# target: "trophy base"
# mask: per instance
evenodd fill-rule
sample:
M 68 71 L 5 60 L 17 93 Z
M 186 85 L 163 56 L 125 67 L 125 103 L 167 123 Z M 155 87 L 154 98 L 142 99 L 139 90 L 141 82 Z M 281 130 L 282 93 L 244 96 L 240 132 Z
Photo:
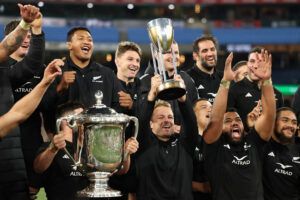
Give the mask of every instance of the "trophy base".
M 157 90 L 158 94 L 157 97 L 162 100 L 173 100 L 178 98 L 186 94 L 186 90 L 184 85 L 179 81 L 176 81 L 172 79 L 170 80 L 168 80 L 159 86 Z
M 88 174 L 89 180 L 91 182 L 89 186 L 86 188 L 78 192 L 77 193 L 77 197 L 82 198 L 103 198 L 118 197 L 122 196 L 121 192 L 117 190 L 112 189 L 108 186 L 107 182 L 109 177 L 111 173 L 107 172 L 93 172 Z

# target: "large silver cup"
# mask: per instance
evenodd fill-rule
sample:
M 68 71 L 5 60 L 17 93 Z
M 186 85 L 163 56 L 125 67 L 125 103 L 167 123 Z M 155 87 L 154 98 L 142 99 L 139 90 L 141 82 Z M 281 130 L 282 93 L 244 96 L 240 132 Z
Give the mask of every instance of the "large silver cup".
M 117 113 L 112 109 L 107 107 L 101 103 L 103 95 L 99 90 L 95 95 L 97 102 L 94 106 L 85 111 L 83 114 L 66 116 L 58 119 L 56 123 L 57 129 L 59 131 L 62 120 L 66 120 L 71 128 L 73 128 L 73 139 L 76 148 L 73 156 L 65 149 L 66 152 L 73 161 L 74 163 L 74 168 L 78 167 L 87 172 L 90 183 L 88 187 L 83 190 L 78 192 L 78 197 L 91 197 L 95 198 L 110 197 L 117 197 L 122 195 L 120 191 L 114 190 L 109 187 L 107 183 L 110 175 L 118 171 L 122 167 L 121 164 L 125 156 L 124 148 L 125 138 L 125 130 L 131 120 L 133 121 L 135 126 L 134 135 L 135 139 L 137 137 L 138 129 L 138 118 Z
M 166 74 L 166 70 L 164 64 L 163 57 L 163 53 L 167 52 L 171 50 L 173 59 L 173 65 L 175 73 L 177 75 L 177 70 L 175 54 L 171 47 L 174 39 L 174 32 L 171 19 L 166 18 L 157 18 L 148 22 L 148 32 L 150 39 L 152 43 L 150 44 L 152 55 L 153 64 L 154 70 L 156 74 L 160 74 L 162 78 L 162 84 L 158 88 L 158 98 L 164 100 L 169 100 L 176 99 L 182 96 L 186 93 L 185 86 L 180 81 L 176 81 L 173 79 L 167 79 Z

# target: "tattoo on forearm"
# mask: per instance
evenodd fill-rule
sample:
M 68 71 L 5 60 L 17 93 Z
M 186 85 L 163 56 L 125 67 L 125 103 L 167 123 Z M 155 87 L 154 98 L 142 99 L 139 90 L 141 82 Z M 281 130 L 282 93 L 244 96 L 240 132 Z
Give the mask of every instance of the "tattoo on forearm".
M 23 40 L 23 39 L 25 36 L 26 35 L 22 32 L 17 32 L 14 34 L 10 34 L 4 39 L 3 44 L 4 49 L 9 53 L 7 54 L 10 54 L 17 50 L 20 45 L 22 44 Z

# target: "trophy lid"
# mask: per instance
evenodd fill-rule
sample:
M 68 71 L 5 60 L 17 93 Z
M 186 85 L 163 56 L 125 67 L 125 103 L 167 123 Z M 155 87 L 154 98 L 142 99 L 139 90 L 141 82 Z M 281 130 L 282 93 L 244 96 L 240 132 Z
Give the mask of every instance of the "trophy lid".
M 96 104 L 89 108 L 84 112 L 80 115 L 78 117 L 79 121 L 83 123 L 111 123 L 115 124 L 126 123 L 130 121 L 129 116 L 126 115 L 121 113 L 118 113 L 113 109 L 103 104 L 102 105 L 103 94 L 100 90 L 95 93 L 96 103 Z

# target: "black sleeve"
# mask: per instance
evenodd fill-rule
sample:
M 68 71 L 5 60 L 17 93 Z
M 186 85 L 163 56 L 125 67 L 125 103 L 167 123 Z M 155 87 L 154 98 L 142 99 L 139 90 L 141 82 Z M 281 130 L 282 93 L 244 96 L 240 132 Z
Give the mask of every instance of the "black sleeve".
M 112 90 L 113 88 L 112 94 L 112 98 L 111 107 L 117 111 L 117 112 L 126 113 L 126 109 L 120 106 L 119 101 L 119 97 L 118 92 L 120 92 L 122 87 L 120 82 L 117 78 L 115 74 L 114 74 L 112 70 L 111 71 L 112 83 L 113 85 Z
M 231 87 L 229 88 L 228 99 L 227 104 L 227 108 L 231 108 L 236 106 L 235 103 L 236 105 L 235 99 L 235 95 L 234 88 L 236 87 Z M 230 84 L 233 85 L 233 83 Z
M 297 115 L 298 116 L 300 112 L 300 86 L 294 95 L 294 97 L 292 103 L 292 107 L 295 111 Z
M 186 79 L 185 77 L 185 82 L 187 91 L 187 95 L 191 103 L 194 104 L 199 97 L 198 92 L 196 88 L 195 84 L 193 80 L 189 75 L 185 73 Z
M 151 136 L 152 132 L 150 128 L 150 122 L 151 118 L 155 103 L 156 102 L 152 101 L 151 102 L 146 100 L 143 104 L 143 109 L 142 107 L 143 112 L 140 112 L 138 117 L 139 121 L 139 131 L 137 139 L 139 143 L 139 152 L 141 152 L 149 146 L 151 142 Z
M 179 108 L 182 115 L 182 120 L 183 124 L 180 137 L 183 139 L 183 143 L 187 151 L 188 151 L 192 156 L 196 145 L 196 144 L 198 136 L 198 130 L 196 118 L 195 114 L 192 108 L 192 106 L 188 99 L 187 99 L 185 103 L 178 102 Z
M 10 74 L 10 78 L 12 83 L 12 87 L 15 88 L 19 87 L 21 85 L 27 81 L 34 76 L 35 73 L 42 67 L 43 67 L 45 55 L 45 40 L 44 33 L 37 35 L 32 34 L 32 38 L 31 38 L 29 50 L 26 56 L 21 61 L 16 63 L 15 65 L 11 66 Z

